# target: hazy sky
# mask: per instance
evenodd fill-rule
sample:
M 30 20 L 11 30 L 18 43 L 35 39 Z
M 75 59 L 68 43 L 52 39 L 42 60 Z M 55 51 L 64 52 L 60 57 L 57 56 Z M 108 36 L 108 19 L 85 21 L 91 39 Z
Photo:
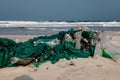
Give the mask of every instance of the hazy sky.
M 0 0 L 0 20 L 37 20 L 35 21 L 44 20 L 50 20 L 54 21 L 58 20 L 63 21 L 67 20 L 71 21 L 72 20 L 89 21 L 93 21 L 97 20 L 104 21 L 111 21 L 115 20 L 120 21 L 120 0 Z

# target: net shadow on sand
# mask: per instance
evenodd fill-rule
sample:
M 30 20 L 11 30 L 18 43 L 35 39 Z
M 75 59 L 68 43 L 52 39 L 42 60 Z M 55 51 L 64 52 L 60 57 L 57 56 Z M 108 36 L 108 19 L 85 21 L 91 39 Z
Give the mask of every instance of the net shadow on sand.
M 33 80 L 33 78 L 27 75 L 21 75 L 23 76 L 19 76 L 13 79 L 14 80 Z

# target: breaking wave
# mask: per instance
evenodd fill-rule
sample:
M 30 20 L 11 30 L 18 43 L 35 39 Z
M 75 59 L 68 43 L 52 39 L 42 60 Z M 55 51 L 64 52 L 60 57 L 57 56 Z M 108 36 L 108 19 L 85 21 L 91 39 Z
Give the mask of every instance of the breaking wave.
M 112 27 L 110 26 L 114 27 L 112 26 L 120 27 L 120 22 L 113 21 L 111 22 L 68 22 L 62 21 L 64 22 L 59 22 L 55 21 L 57 22 L 53 21 L 55 22 L 43 21 L 38 22 L 36 21 L 0 21 L 0 27 L 67 27 L 82 26 L 101 26 Z

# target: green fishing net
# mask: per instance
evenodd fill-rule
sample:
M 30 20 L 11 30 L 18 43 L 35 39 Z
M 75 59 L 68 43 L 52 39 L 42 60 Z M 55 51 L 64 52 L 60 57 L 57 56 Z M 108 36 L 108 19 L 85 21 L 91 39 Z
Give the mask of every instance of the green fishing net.
M 35 61 L 32 63 L 36 66 L 38 66 L 42 63 L 49 61 L 53 64 L 57 62 L 61 59 L 65 59 L 64 58 L 68 60 L 76 58 L 87 58 L 92 55 L 94 54 L 95 45 L 91 45 L 89 50 L 81 50 L 83 51 L 75 49 L 75 44 L 76 43 L 67 41 L 64 39 L 64 35 L 67 33 L 71 34 L 77 31 L 70 29 L 72 30 L 66 31 L 62 31 L 57 34 L 48 36 L 42 36 L 36 37 L 25 42 L 16 43 L 16 42 L 10 39 L 4 38 L 0 38 L 0 67 L 13 66 L 17 65 L 16 63 L 12 63 L 11 60 L 11 58 L 15 58 L 14 57 L 22 60 L 23 59 L 30 58 L 34 58 L 40 61 Z M 84 32 L 83 31 L 82 36 L 88 37 L 86 38 L 91 38 L 93 37 L 93 33 L 91 32 Z

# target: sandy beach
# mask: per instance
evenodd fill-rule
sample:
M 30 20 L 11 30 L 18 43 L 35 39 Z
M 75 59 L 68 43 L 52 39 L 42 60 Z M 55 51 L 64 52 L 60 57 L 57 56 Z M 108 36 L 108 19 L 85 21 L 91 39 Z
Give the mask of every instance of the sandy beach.
M 55 64 L 51 64 L 50 62 L 45 63 L 41 65 L 36 69 L 33 71 L 30 70 L 34 68 L 30 65 L 26 66 L 12 67 L 1 68 L 0 71 L 0 80 L 120 80 L 120 75 L 119 77 L 120 71 L 120 64 L 111 60 L 106 58 L 100 57 L 97 59 L 95 59 L 91 57 L 87 58 L 82 58 L 70 60 L 61 59 L 60 61 Z M 5 37 L 8 38 L 12 39 L 19 42 L 22 41 L 27 41 L 29 39 L 40 35 L 0 35 L 1 38 Z M 114 32 L 110 33 L 111 36 L 110 37 L 112 36 L 111 40 L 119 40 L 120 42 L 120 33 Z
M 0 0 L 0 80 L 120 80 L 120 0 Z
M 0 75 L 1 73 L 0 78 L 2 80 L 119 80 L 120 78 L 119 73 L 120 75 L 120 64 L 114 62 L 108 59 L 104 58 L 101 57 L 99 60 L 94 59 L 90 57 L 91 58 L 84 58 L 83 60 L 83 58 L 71 60 L 69 61 L 65 60 L 61 60 L 57 63 L 56 64 L 52 64 L 48 62 L 41 65 L 39 67 L 36 71 L 30 71 L 30 70 L 28 66 L 24 67 L 22 66 L 18 67 L 4 68 L 0 69 Z

